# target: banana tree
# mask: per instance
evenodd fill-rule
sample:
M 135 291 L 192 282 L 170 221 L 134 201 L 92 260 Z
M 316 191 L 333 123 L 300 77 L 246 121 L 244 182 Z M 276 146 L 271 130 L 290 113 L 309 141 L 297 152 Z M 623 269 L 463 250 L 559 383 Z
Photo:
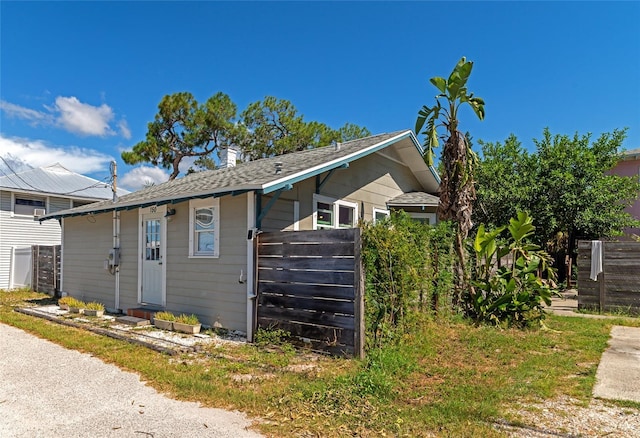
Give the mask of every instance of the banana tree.
M 447 79 L 440 77 L 434 77 L 429 80 L 440 92 L 435 96 L 436 104 L 430 107 L 424 105 L 418 114 L 415 131 L 425 135 L 424 146 L 424 158 L 427 164 L 432 165 L 434 160 L 434 148 L 439 146 L 438 128 L 444 127 L 447 133 L 443 135 L 444 145 L 441 159 L 444 169 L 441 176 L 440 197 L 438 212 L 439 220 L 454 220 L 457 224 L 456 251 L 457 255 L 456 270 L 456 304 L 461 304 L 463 293 L 467 290 L 473 294 L 466 265 L 466 251 L 464 243 L 472 226 L 471 218 L 473 204 L 476 198 L 473 173 L 477 158 L 471 148 L 467 138 L 459 129 L 458 111 L 463 104 L 468 104 L 480 120 L 485 119 L 484 100 L 468 92 L 466 85 L 474 63 L 462 57 Z

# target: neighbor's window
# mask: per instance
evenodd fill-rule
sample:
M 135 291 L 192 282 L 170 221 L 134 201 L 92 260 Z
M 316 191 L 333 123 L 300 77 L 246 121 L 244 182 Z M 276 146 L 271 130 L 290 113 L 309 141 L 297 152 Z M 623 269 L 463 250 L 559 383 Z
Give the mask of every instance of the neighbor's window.
M 190 222 L 189 257 L 218 257 L 219 253 L 219 199 L 209 198 L 207 199 L 190 201 Z
M 434 213 L 424 213 L 408 212 L 409 216 L 415 220 L 426 224 L 436 224 L 436 214 Z
M 314 194 L 313 198 L 314 208 L 314 221 L 313 225 L 314 229 L 352 228 L 356 226 L 357 220 L 357 204 L 341 200 L 337 200 L 323 196 Z
M 374 207 L 373 210 L 373 222 L 374 224 L 380 221 L 387 219 L 390 215 L 390 211 L 385 209 L 382 209 Z
M 42 198 L 21 196 L 16 195 L 14 205 L 14 214 L 19 215 L 26 215 L 33 216 L 36 209 L 46 210 L 46 199 Z

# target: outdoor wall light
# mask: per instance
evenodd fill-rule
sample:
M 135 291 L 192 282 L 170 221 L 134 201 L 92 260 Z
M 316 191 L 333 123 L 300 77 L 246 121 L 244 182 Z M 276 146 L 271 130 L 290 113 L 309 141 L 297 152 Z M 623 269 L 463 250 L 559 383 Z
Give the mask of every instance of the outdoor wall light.
M 166 213 L 164 217 L 168 219 L 166 220 L 171 220 L 171 217 L 175 215 L 176 213 L 176 212 L 175 208 L 167 208 L 167 209 Z

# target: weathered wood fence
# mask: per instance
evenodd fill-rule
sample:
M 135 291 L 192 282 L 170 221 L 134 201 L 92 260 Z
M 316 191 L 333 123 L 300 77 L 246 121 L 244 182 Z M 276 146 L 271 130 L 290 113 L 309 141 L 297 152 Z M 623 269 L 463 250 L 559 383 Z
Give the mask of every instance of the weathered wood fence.
M 60 283 L 61 259 L 61 245 L 46 246 L 40 245 L 34 245 L 32 248 L 32 282 L 31 286 L 33 290 L 53 296 L 57 295 Z
M 300 341 L 310 345 L 312 349 L 325 351 L 337 355 L 362 357 L 364 353 L 364 283 L 361 259 L 361 248 L 360 229 L 354 229 L 263 233 L 258 236 L 257 251 L 257 324 L 258 328 L 279 328 L 289 332 Z
M 578 241 L 578 308 L 596 308 L 602 311 L 613 310 L 624 308 L 632 313 L 640 313 L 640 242 L 602 242 L 602 271 L 595 281 L 590 279 L 592 254 L 592 241 Z

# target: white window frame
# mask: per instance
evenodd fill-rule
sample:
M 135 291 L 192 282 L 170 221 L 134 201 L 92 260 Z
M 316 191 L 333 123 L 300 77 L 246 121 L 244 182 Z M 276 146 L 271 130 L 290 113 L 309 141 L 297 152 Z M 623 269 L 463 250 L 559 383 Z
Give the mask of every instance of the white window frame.
M 381 208 L 373 207 L 373 211 L 372 214 L 373 219 L 372 221 L 374 225 L 377 221 L 376 216 L 378 214 L 384 214 L 388 219 L 390 216 L 390 210 Z
M 15 213 L 16 201 L 17 198 L 22 199 L 33 200 L 33 198 L 37 198 L 44 201 L 44 206 L 45 212 L 49 212 L 49 196 L 42 196 L 26 194 L 11 192 L 11 217 L 27 217 L 34 218 L 33 210 L 31 214 Z M 38 207 L 34 207 L 34 211 Z
M 219 198 L 207 198 L 205 199 L 189 200 L 189 258 L 219 258 L 220 221 L 219 206 Z M 214 233 L 214 250 L 211 252 L 197 252 L 197 246 L 195 224 L 195 210 L 203 208 L 211 208 L 213 211 Z
M 353 218 L 353 222 L 350 228 L 356 227 L 358 222 L 358 204 L 351 202 L 328 197 L 323 195 L 313 194 L 313 230 L 324 229 L 329 229 L 348 228 L 339 226 L 339 207 L 342 206 L 354 209 Z M 333 224 L 329 226 L 327 225 L 318 225 L 318 213 L 317 206 L 318 202 L 326 203 L 332 205 Z

